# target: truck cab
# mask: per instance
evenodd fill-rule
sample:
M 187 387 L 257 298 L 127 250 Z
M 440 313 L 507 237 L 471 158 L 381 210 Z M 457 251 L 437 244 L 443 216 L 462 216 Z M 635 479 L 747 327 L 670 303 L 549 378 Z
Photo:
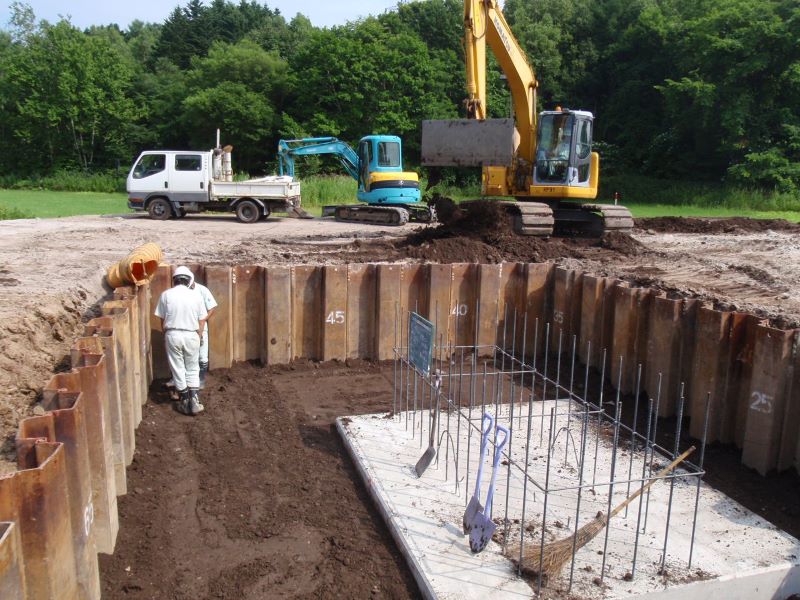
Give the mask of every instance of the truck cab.
M 138 158 L 127 177 L 128 207 L 137 210 L 149 210 L 154 200 L 160 200 L 156 205 L 157 218 L 163 210 L 171 208 L 178 217 L 185 203 L 190 205 L 209 202 L 209 185 L 211 178 L 211 152 L 167 151 L 145 151 Z
M 358 200 L 371 204 L 403 204 L 420 202 L 419 179 L 416 173 L 403 171 L 401 139 L 397 136 L 385 135 L 371 135 L 361 138 L 358 148 Z

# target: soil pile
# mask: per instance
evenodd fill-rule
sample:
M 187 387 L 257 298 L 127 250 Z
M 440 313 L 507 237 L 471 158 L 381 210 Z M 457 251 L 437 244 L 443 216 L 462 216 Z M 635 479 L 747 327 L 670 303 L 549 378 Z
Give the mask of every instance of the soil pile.
M 514 230 L 512 218 L 501 204 L 490 201 L 474 201 L 467 212 L 447 203 L 437 204 L 437 212 L 443 223 L 437 227 L 420 230 L 395 243 L 400 258 L 408 258 L 442 263 L 465 262 L 495 263 L 504 262 L 541 262 L 558 259 L 595 257 L 601 249 L 633 257 L 646 251 L 645 247 L 626 233 L 611 232 L 600 238 L 544 238 L 518 235 Z
M 710 234 L 750 233 L 755 232 L 777 231 L 793 233 L 800 233 L 800 224 L 781 219 L 754 219 L 742 217 L 726 218 L 697 218 L 675 217 L 636 218 L 636 227 L 645 230 L 650 230 L 661 233 L 687 233 Z

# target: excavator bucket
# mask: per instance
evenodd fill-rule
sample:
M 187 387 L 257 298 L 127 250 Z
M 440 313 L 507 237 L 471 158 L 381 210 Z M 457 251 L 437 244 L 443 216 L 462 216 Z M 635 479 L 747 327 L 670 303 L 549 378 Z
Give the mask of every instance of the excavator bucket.
M 483 121 L 472 119 L 460 119 L 458 120 L 423 120 L 422 125 L 421 158 L 423 166 L 510 166 L 519 138 L 513 119 L 488 119 Z

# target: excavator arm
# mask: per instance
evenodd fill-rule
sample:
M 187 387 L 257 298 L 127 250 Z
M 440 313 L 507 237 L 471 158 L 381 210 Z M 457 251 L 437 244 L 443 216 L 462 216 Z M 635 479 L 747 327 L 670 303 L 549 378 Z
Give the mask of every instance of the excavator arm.
M 531 164 L 535 155 L 537 116 L 536 112 L 538 83 L 522 49 L 519 45 L 495 0 L 464 0 L 464 37 L 467 89 L 468 96 L 465 101 L 468 117 L 480 120 L 487 119 L 486 86 L 486 43 L 490 47 L 505 75 L 510 88 L 516 124 L 520 139 L 517 156 Z
M 359 161 L 357 153 L 346 143 L 334 137 L 319 137 L 285 140 L 279 140 L 278 149 L 279 171 L 281 175 L 285 174 L 294 177 L 295 173 L 294 157 L 326 154 L 336 155 L 346 172 L 357 181 L 359 180 Z

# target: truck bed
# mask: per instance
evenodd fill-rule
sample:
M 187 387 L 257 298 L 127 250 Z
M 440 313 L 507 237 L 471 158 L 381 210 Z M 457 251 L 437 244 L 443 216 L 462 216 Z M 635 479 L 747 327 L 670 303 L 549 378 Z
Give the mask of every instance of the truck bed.
M 300 197 L 300 183 L 287 176 L 269 176 L 238 182 L 229 182 L 215 181 L 211 182 L 210 196 L 212 200 L 227 198 L 249 198 L 284 200 Z

